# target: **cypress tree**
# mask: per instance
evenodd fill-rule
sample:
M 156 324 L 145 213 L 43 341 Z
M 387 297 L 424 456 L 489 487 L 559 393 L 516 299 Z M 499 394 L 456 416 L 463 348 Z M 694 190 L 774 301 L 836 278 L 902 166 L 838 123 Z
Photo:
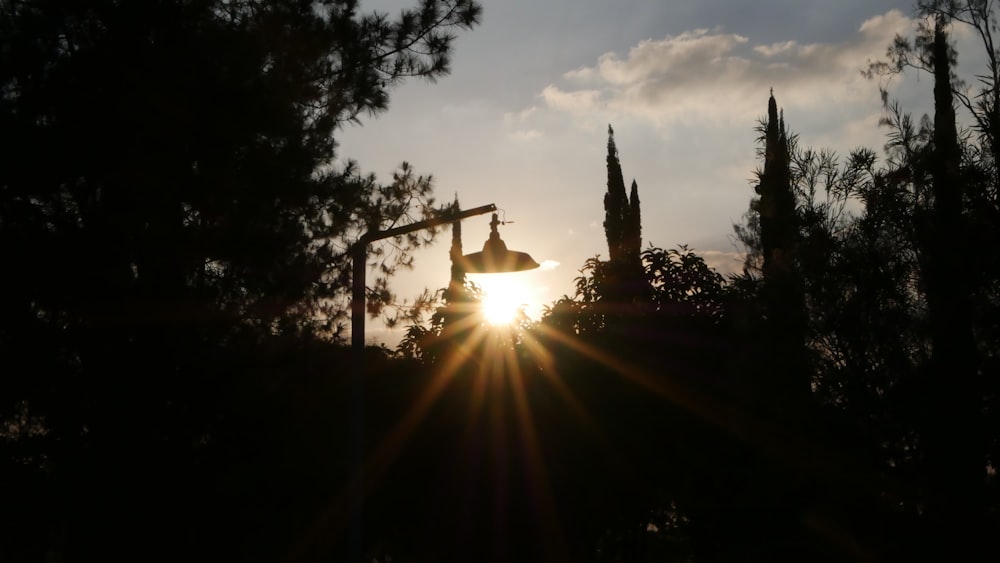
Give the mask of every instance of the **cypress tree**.
M 615 262 L 627 263 L 634 266 L 640 263 L 641 241 L 641 214 L 637 183 L 633 178 L 630 195 L 626 195 L 625 185 L 612 129 L 609 124 L 609 134 L 607 164 L 608 170 L 608 189 L 604 199 L 606 218 L 604 224 L 609 247 L 610 261 Z
M 761 241 L 763 253 L 763 273 L 765 280 L 775 280 L 789 276 L 792 266 L 792 251 L 796 235 L 795 204 L 791 183 L 789 146 L 783 118 L 783 113 L 779 114 L 773 92 L 768 103 L 768 117 L 765 136 L 765 161 L 758 188 L 761 231 Z
M 446 301 L 451 302 L 462 300 L 466 291 L 465 287 L 466 275 L 462 260 L 463 256 L 461 221 L 456 221 L 451 224 L 452 234 L 452 240 L 449 253 L 451 264 L 449 285 L 444 296 Z M 459 202 L 456 194 L 454 201 L 451 207 L 451 212 L 458 212 L 460 208 Z
M 804 346 L 805 326 L 802 284 L 794 264 L 798 235 L 798 222 L 791 175 L 790 145 L 783 118 L 772 92 L 768 104 L 768 115 L 765 131 L 764 167 L 756 190 L 760 197 L 758 208 L 759 212 L 763 283 L 762 299 L 767 315 L 767 380 L 774 396 L 797 400 L 811 393 Z
M 941 528 L 934 544 L 941 558 L 957 545 L 965 545 L 982 554 L 983 530 L 979 528 L 987 516 L 982 505 L 986 461 L 982 436 L 982 391 L 977 369 L 977 351 L 973 335 L 970 302 L 970 277 L 965 258 L 960 251 L 966 230 L 962 207 L 964 186 L 960 171 L 961 158 L 951 82 L 951 62 L 947 35 L 942 17 L 935 20 L 931 55 L 933 63 L 935 115 L 930 173 L 933 181 L 933 203 L 928 231 L 922 241 L 925 254 L 923 266 L 932 350 L 929 373 L 925 379 L 921 402 L 931 411 L 925 425 L 927 470 L 931 488 L 927 504 L 932 526 Z
M 648 295 L 641 259 L 641 218 L 637 184 L 633 179 L 630 196 L 626 191 L 613 130 L 609 124 L 609 133 L 607 163 L 608 176 L 607 189 L 604 200 L 606 218 L 604 223 L 610 255 L 606 275 L 609 282 L 607 296 L 614 302 L 632 302 L 644 300 Z
M 641 244 L 641 220 L 640 203 L 638 195 L 637 182 L 633 179 L 629 201 L 629 205 L 626 211 L 625 224 L 625 234 L 623 242 L 624 250 L 624 258 L 629 262 L 633 264 L 640 264 Z
M 609 250 L 610 262 L 619 262 L 623 257 L 625 234 L 627 230 L 626 215 L 628 207 L 628 201 L 612 127 L 608 125 L 607 180 L 607 192 L 604 198 L 604 204 L 606 215 L 604 224 Z

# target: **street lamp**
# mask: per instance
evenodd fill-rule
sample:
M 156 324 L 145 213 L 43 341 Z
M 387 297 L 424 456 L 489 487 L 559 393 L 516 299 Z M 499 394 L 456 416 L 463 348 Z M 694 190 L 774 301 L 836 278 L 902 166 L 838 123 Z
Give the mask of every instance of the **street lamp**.
M 365 300 L 367 249 L 371 242 L 402 235 L 483 214 L 493 212 L 490 237 L 484 245 L 482 251 L 463 256 L 461 261 L 463 269 L 469 273 L 504 273 L 528 270 L 538 268 L 539 264 L 527 253 L 508 250 L 497 230 L 499 223 L 494 203 L 463 211 L 448 212 L 438 217 L 383 231 L 367 231 L 352 248 L 352 348 L 355 359 L 363 361 L 365 322 Z
M 500 223 L 495 212 L 490 223 L 491 231 L 489 238 L 484 245 L 482 251 L 462 256 L 461 263 L 464 271 L 468 273 L 500 273 L 522 271 L 538 268 L 540 265 L 527 253 L 508 250 L 505 243 L 500 239 L 497 227 Z
M 354 368 L 352 401 L 354 410 L 352 422 L 351 455 L 353 467 L 357 468 L 358 474 L 351 485 L 351 495 L 350 556 L 352 561 L 362 561 L 361 512 L 363 496 L 363 485 L 361 475 L 363 452 L 364 348 L 366 304 L 366 269 L 368 245 L 373 242 L 430 228 L 490 212 L 494 212 L 490 223 L 491 233 L 482 251 L 462 256 L 461 263 L 464 270 L 471 273 L 500 273 L 522 271 L 539 267 L 538 263 L 526 253 L 508 250 L 496 231 L 499 223 L 494 203 L 476 208 L 446 212 L 438 217 L 391 229 L 370 231 L 361 236 L 351 249 L 353 274 L 352 279 L 352 332 L 351 337 Z

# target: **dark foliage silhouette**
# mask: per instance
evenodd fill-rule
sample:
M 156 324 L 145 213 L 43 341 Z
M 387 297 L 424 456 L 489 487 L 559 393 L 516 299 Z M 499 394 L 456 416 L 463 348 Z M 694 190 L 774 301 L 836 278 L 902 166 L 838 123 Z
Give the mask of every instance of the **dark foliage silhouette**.
M 386 110 L 391 88 L 407 77 L 435 78 L 447 72 L 454 31 L 476 25 L 480 6 L 470 1 L 426 1 L 393 17 L 359 12 L 357 2 L 127 2 L 121 1 L 0 2 L 0 247 L 5 273 L 0 308 L 3 493 L 17 491 L 17 502 L 4 507 L 13 524 L 0 532 L 0 557 L 133 558 L 175 560 L 197 552 L 206 558 L 275 560 L 284 557 L 343 471 L 331 454 L 310 454 L 290 437 L 302 422 L 289 401 L 303 398 L 299 385 L 308 379 L 327 403 L 308 424 L 334 430 L 340 397 L 335 391 L 344 360 L 317 339 L 337 337 L 345 313 L 350 271 L 346 249 L 361 232 L 410 220 L 432 208 L 431 181 L 404 164 L 388 186 L 360 174 L 355 164 L 335 166 L 335 133 L 344 123 Z M 390 299 L 384 279 L 424 240 L 409 237 L 378 256 L 383 269 L 370 294 L 373 311 Z M 328 445 L 344 439 L 320 432 Z
M 993 247 L 1000 229 L 997 135 L 1000 85 L 990 2 L 919 2 L 924 21 L 913 39 L 899 37 L 868 73 L 928 72 L 935 115 L 916 121 L 883 91 L 886 155 L 861 147 L 844 156 L 804 147 L 789 128 L 772 92 L 761 124 L 754 194 L 735 236 L 748 249 L 744 273 L 725 279 L 689 246 L 643 248 L 638 185 L 627 191 L 613 131 L 609 128 L 604 206 L 608 256 L 583 263 L 573 293 L 553 303 L 536 323 L 523 315 L 509 327 L 484 322 L 480 293 L 461 270 L 461 224 L 452 225 L 452 273 L 440 298 L 420 298 L 430 323 L 411 325 L 398 349 L 365 349 L 365 398 L 352 404 L 351 355 L 339 339 L 350 281 L 349 246 L 363 233 L 435 214 L 431 180 L 404 163 L 388 185 L 334 162 L 339 126 L 385 110 L 392 87 L 409 76 L 433 79 L 447 72 L 453 34 L 479 22 L 474 2 L 427 0 L 395 17 L 360 12 L 356 2 L 124 2 L 86 1 L 0 2 L 0 252 L 6 269 L 0 299 L 0 560 L 347 560 L 352 527 L 366 561 L 843 561 L 984 559 L 1000 527 L 996 461 L 1000 455 L 1000 254 Z M 386 280 L 427 240 L 421 234 L 372 249 L 378 276 L 366 293 L 374 315 L 394 300 Z M 958 26 L 980 38 L 988 61 L 973 90 L 954 76 L 959 55 L 948 41 Z M 351 413 L 363 416 L 362 467 L 352 466 Z M 352 493 L 365 497 L 359 522 L 349 522 Z

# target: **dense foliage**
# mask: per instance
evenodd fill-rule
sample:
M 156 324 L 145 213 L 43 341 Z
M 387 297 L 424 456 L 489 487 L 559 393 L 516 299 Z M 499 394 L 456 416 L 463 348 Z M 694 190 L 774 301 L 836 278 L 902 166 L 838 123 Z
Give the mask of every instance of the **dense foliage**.
M 396 17 L 360 13 L 354 1 L 0 1 L 0 248 L 7 267 L 0 299 L 0 560 L 104 559 L 562 561 L 831 561 L 983 558 L 1000 528 L 997 460 L 1000 455 L 1000 254 L 992 246 L 1000 233 L 999 74 L 992 38 L 996 19 L 990 2 L 920 2 L 924 22 L 913 39 L 898 38 L 869 73 L 929 72 L 935 115 L 916 121 L 884 93 L 885 157 L 862 147 L 843 157 L 804 147 L 786 124 L 773 93 L 760 127 L 759 168 L 745 220 L 735 231 L 748 250 L 744 273 L 725 279 L 690 248 L 642 248 L 638 184 L 627 194 L 613 131 L 609 130 L 604 208 L 609 257 L 584 263 L 573 294 L 551 304 L 540 321 L 489 326 L 476 305 L 482 296 L 457 267 L 429 326 L 412 325 L 398 350 L 367 349 L 363 381 L 348 377 L 355 366 L 338 339 L 350 281 L 349 248 L 361 233 L 433 214 L 432 182 L 404 163 L 388 186 L 334 161 L 338 126 L 386 108 L 391 87 L 408 76 L 434 78 L 446 72 L 453 31 L 477 24 L 480 6 L 461 0 L 428 0 Z M 964 25 L 982 39 L 988 63 L 975 90 L 957 80 L 949 32 Z M 372 250 L 382 273 L 368 290 L 373 313 L 392 300 L 386 280 L 424 240 L 418 235 Z M 452 258 L 462 254 L 460 224 L 453 225 Z
M 270 550 L 290 544 L 311 511 L 300 495 L 290 494 L 299 516 L 278 515 L 278 484 L 250 461 L 271 447 L 265 418 L 275 427 L 290 423 L 278 402 L 266 400 L 268 389 L 288 389 L 294 378 L 320 374 L 306 358 L 323 352 L 316 339 L 339 338 L 350 286 L 349 247 L 363 231 L 411 221 L 433 211 L 432 182 L 404 163 L 387 186 L 359 172 L 356 164 L 336 165 L 336 132 L 344 123 L 386 110 L 391 89 L 409 76 L 433 79 L 447 73 L 454 32 L 477 24 L 480 7 L 468 0 L 427 0 L 394 16 L 360 13 L 356 0 L 203 1 L 0 1 L 0 251 L 5 263 L 0 304 L 0 401 L 3 495 L 5 502 L 0 558 L 40 559 L 44 551 L 87 560 L 131 552 L 136 559 L 178 559 L 180 554 L 229 546 L 236 557 L 276 558 Z M 383 269 L 369 289 L 373 311 L 391 299 L 384 280 L 425 240 L 416 235 L 373 250 Z M 321 370 L 336 376 L 336 361 Z

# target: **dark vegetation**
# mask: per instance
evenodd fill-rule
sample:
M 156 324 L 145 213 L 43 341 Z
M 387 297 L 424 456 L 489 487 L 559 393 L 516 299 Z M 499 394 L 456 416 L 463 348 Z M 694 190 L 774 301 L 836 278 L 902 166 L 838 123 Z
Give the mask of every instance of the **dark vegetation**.
M 388 186 L 335 161 L 335 136 L 342 123 L 387 109 L 389 89 L 406 77 L 434 78 L 447 72 L 453 31 L 476 25 L 480 6 L 465 0 L 428 0 L 394 17 L 361 14 L 353 1 L 222 1 L 0 0 L 0 519 L 0 561 L 182 560 L 347 561 L 355 545 L 368 561 L 802 561 L 989 560 L 1000 528 L 996 468 L 1000 445 L 1000 296 L 1000 171 L 1000 73 L 992 38 L 996 24 L 989 2 L 920 2 L 925 24 L 912 42 L 900 37 L 869 73 L 929 72 L 935 114 L 917 123 L 885 94 L 886 157 L 861 148 L 844 157 L 800 147 L 771 96 L 760 130 L 760 167 L 746 221 L 735 229 L 748 254 L 743 274 L 725 280 L 689 249 L 642 248 L 638 185 L 627 192 L 613 134 L 609 129 L 605 228 L 610 259 L 584 263 L 574 296 L 557 300 L 540 321 L 488 328 L 477 315 L 475 291 L 457 268 L 430 325 L 413 324 L 398 351 L 370 348 L 365 362 L 364 471 L 352 466 L 351 356 L 340 335 L 350 296 L 349 246 L 362 234 L 436 214 L 430 182 L 404 163 Z M 425 239 L 420 234 L 373 249 L 380 275 L 367 291 L 373 315 L 395 301 L 385 281 Z M 958 26 L 981 36 L 989 64 L 975 88 L 958 82 L 948 32 Z M 365 495 L 360 525 L 351 525 L 350 498 L 359 486 Z

